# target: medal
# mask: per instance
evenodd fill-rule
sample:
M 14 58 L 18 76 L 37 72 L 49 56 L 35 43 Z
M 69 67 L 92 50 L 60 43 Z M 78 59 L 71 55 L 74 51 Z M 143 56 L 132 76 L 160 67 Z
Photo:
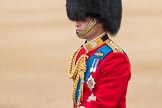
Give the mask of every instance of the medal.
M 90 70 L 91 73 L 96 71 L 96 68 L 91 67 Z
M 90 70 L 91 73 L 94 72 L 92 73 L 96 72 L 98 64 L 99 64 L 99 59 L 97 59 L 95 58 L 91 67 Z
M 95 86 L 96 83 L 95 82 L 93 77 L 91 75 L 88 79 L 87 84 L 89 89 L 92 91 Z

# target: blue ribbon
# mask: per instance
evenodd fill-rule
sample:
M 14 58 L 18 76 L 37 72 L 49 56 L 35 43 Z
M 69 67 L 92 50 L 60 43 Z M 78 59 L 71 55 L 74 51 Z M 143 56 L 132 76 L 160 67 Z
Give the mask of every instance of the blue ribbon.
M 84 80 L 85 83 L 88 79 L 90 75 L 91 74 L 90 69 L 91 68 L 94 61 L 94 60 L 99 59 L 99 62 L 103 60 L 106 55 L 112 51 L 112 50 L 109 46 L 105 45 L 103 46 L 97 50 L 87 61 L 86 63 L 87 67 L 87 69 L 85 73 Z M 81 83 L 81 79 L 80 78 L 77 86 L 76 95 L 75 93 L 76 102 L 77 104 L 78 100 L 80 87 Z M 95 53 L 99 53 L 99 52 L 103 53 L 103 56 L 98 56 L 94 55 Z

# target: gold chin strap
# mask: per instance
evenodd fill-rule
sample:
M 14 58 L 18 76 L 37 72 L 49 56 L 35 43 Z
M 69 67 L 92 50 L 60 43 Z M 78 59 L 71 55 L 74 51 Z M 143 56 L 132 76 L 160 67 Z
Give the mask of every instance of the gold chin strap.
M 97 20 L 95 19 L 91 19 L 87 26 L 86 25 L 85 30 L 84 28 L 82 32 L 76 32 L 76 33 L 79 38 L 83 38 L 81 37 L 83 36 L 89 32 L 95 25 L 97 22 Z

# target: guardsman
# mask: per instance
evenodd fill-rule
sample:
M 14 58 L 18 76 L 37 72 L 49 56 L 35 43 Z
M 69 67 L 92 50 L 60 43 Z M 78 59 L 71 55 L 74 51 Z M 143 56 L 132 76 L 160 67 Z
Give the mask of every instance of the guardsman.
M 73 53 L 71 59 L 69 67 L 68 74 L 69 78 L 73 80 L 73 90 L 72 94 L 73 100 L 73 108 L 126 108 L 126 97 L 128 82 L 131 76 L 130 70 L 130 63 L 128 58 L 126 54 L 115 42 L 110 39 L 110 36 L 115 36 L 117 33 L 120 27 L 122 15 L 122 5 L 121 0 L 66 0 L 66 7 L 67 15 L 70 20 L 75 22 L 76 26 L 76 33 L 79 38 L 85 39 L 85 40 L 81 47 Z

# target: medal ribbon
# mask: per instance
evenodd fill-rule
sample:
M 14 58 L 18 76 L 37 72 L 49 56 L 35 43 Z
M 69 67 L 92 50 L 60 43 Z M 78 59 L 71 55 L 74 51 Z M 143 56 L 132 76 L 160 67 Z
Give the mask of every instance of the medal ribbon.
M 87 65 L 87 69 L 85 74 L 84 81 L 85 83 L 88 79 L 88 78 L 90 75 L 91 74 L 90 70 L 91 66 L 92 68 L 96 68 L 98 65 L 100 61 L 102 61 L 105 56 L 113 50 L 109 47 L 110 46 L 105 45 L 103 46 L 97 50 L 94 54 L 98 52 L 102 52 L 103 54 L 103 56 L 99 56 L 93 55 L 88 59 L 86 65 Z M 95 66 L 92 65 L 94 61 L 97 63 L 94 63 Z

